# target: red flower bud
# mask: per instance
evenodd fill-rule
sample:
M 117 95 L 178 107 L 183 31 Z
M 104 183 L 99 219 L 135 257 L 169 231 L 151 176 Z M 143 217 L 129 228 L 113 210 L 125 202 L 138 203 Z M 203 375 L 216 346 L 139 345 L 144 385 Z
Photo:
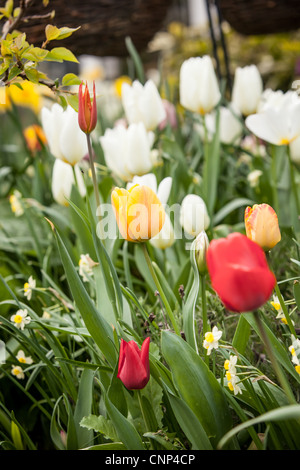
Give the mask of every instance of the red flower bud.
M 95 88 L 95 82 L 93 82 L 93 100 L 92 104 L 87 84 L 85 85 L 85 89 L 83 93 L 83 83 L 80 84 L 78 97 L 79 99 L 78 118 L 78 122 L 80 127 L 82 131 L 88 134 L 96 127 L 97 121 L 97 110 Z
M 149 349 L 150 337 L 147 337 L 144 341 L 140 350 L 136 342 L 132 340 L 127 342 L 121 339 L 121 343 L 119 357 L 118 372 L 117 376 L 123 383 L 128 390 L 143 389 L 147 384 L 150 378 L 149 357 Z
M 207 264 L 213 288 L 219 296 L 225 307 L 231 311 L 240 312 L 240 313 L 254 310 L 262 306 L 270 297 L 276 282 L 275 276 L 269 268 L 265 254 L 263 250 L 259 245 L 240 233 L 232 233 L 228 237 L 211 241 L 207 253 Z

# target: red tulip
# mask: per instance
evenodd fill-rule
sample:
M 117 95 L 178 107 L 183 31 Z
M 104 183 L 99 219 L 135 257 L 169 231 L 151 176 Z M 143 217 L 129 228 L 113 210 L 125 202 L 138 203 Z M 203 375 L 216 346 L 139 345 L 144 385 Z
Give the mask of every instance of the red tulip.
M 79 89 L 79 93 L 78 97 L 79 101 L 78 116 L 78 122 L 80 127 L 82 131 L 88 134 L 96 127 L 97 121 L 97 110 L 95 88 L 95 82 L 93 82 L 93 102 L 91 103 L 90 95 L 87 84 L 85 85 L 85 89 L 83 93 L 83 83 L 80 84 Z
M 241 313 L 254 310 L 262 306 L 270 297 L 276 282 L 275 276 L 269 268 L 265 254 L 263 250 L 259 245 L 240 233 L 232 233 L 228 237 L 211 241 L 207 253 L 207 264 L 213 288 L 219 296 L 225 307 L 232 311 Z
M 144 341 L 140 350 L 136 342 L 132 340 L 127 342 L 121 339 L 121 343 L 119 357 L 118 372 L 117 376 L 123 383 L 127 389 L 132 390 L 145 388 L 150 378 L 149 357 L 149 349 L 150 337 L 147 337 Z

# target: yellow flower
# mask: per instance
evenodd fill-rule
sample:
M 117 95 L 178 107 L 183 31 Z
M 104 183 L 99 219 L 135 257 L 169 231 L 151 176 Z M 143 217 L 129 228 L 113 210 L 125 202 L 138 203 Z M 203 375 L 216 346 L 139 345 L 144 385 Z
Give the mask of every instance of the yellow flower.
M 136 185 L 127 190 L 120 188 L 115 188 L 112 193 L 111 197 L 112 203 L 120 233 L 125 240 L 136 242 L 142 242 L 150 239 L 159 233 L 162 228 L 165 221 L 165 212 L 161 202 L 153 190 L 147 186 L 141 185 Z
M 248 206 L 245 211 L 245 222 L 246 234 L 248 238 L 257 243 L 265 250 L 271 250 L 281 239 L 281 235 L 279 227 L 277 214 L 272 207 L 267 204 L 255 204 L 252 208 Z
M 119 77 L 114 81 L 114 89 L 116 93 L 117 96 L 121 98 L 122 94 L 122 89 L 123 83 L 126 83 L 130 85 L 132 84 L 132 80 L 128 76 L 124 75 Z
M 40 92 L 39 87 L 31 82 L 27 81 L 23 81 L 19 83 L 21 84 L 22 89 L 15 85 L 12 85 L 8 87 L 1 87 L 0 110 L 4 111 L 10 108 L 12 102 L 17 106 L 27 107 L 33 110 L 36 114 L 40 111 L 41 107 L 42 98 Z
M 34 124 L 29 126 L 25 128 L 23 132 L 26 142 L 28 149 L 33 153 L 42 149 L 42 145 L 47 143 L 47 140 L 42 128 L 38 125 Z

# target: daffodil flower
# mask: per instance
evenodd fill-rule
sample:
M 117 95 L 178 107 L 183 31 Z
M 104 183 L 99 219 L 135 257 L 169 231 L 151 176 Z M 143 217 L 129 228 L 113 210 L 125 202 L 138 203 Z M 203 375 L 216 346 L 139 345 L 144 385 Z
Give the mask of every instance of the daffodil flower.
M 218 349 L 219 345 L 218 341 L 219 341 L 222 335 L 222 331 L 219 331 L 217 327 L 215 326 L 214 326 L 211 332 L 207 332 L 205 335 L 205 340 L 204 338 L 203 347 L 208 350 L 207 351 L 207 355 L 210 355 L 212 350 L 214 349 Z
M 31 364 L 33 363 L 33 359 L 30 356 L 26 357 L 24 352 L 23 350 L 19 350 L 16 357 L 20 363 L 27 364 Z
M 11 371 L 12 375 L 14 375 L 17 379 L 21 380 L 25 378 L 25 375 L 21 367 L 13 365 Z
M 31 319 L 31 318 L 28 314 L 28 313 L 27 309 L 19 309 L 15 314 L 11 316 L 11 320 L 15 325 L 17 328 L 23 330 L 26 325 L 30 323 Z
M 33 289 L 37 288 L 36 287 L 36 281 L 31 275 L 28 280 L 29 281 L 24 284 L 24 295 L 27 299 L 29 301 L 31 300 Z

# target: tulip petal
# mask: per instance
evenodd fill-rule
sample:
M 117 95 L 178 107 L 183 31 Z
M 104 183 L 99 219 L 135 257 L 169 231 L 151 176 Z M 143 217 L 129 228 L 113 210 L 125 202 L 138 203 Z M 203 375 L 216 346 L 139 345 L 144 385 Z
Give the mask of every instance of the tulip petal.
M 257 309 L 269 300 L 276 281 L 272 272 L 263 268 L 249 269 L 242 266 L 227 266 L 225 270 L 219 270 L 215 276 L 213 277 L 212 286 L 215 289 L 224 305 L 231 311 L 238 312 L 248 312 Z

